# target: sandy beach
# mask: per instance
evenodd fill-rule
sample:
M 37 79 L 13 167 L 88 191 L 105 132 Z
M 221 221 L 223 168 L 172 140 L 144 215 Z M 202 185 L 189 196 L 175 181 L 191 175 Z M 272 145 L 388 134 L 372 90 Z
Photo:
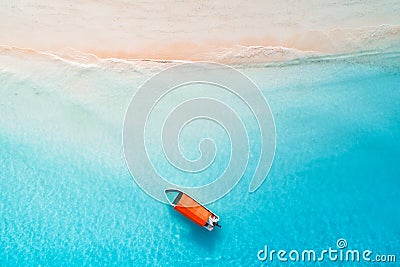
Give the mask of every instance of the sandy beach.
M 327 1 L 254 1 L 250 4 L 240 0 L 230 1 L 159 1 L 155 3 L 147 1 L 56 1 L 34 1 L 30 0 L 14 1 L 5 0 L 0 3 L 0 45 L 44 51 L 57 54 L 68 54 L 72 49 L 85 53 L 91 53 L 103 58 L 108 57 L 138 59 L 214 60 L 228 63 L 246 61 L 262 62 L 268 60 L 292 59 L 304 53 L 327 54 L 379 49 L 396 50 L 400 41 L 400 2 L 393 0 L 383 2 L 377 1 L 371 2 L 349 0 Z

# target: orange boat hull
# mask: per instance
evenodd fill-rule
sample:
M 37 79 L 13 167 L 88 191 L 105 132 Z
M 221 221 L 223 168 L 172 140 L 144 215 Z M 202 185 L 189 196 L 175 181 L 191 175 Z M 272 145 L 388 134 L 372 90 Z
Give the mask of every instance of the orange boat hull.
M 218 222 L 219 217 L 213 213 L 194 199 L 185 193 L 179 190 L 175 189 L 166 189 L 165 193 L 170 204 L 174 206 L 174 209 L 193 222 L 202 227 L 207 228 L 210 232 L 214 227 L 213 222 Z

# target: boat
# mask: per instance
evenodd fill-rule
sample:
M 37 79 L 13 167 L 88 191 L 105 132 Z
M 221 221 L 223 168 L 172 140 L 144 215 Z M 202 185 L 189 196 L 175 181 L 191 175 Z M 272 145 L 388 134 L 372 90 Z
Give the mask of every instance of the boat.
M 184 192 L 177 189 L 166 189 L 164 192 L 168 201 L 174 208 L 174 209 L 193 222 L 200 226 L 205 228 L 211 232 L 215 226 L 222 228 L 218 223 L 219 221 L 219 216 L 209 210 L 193 198 Z

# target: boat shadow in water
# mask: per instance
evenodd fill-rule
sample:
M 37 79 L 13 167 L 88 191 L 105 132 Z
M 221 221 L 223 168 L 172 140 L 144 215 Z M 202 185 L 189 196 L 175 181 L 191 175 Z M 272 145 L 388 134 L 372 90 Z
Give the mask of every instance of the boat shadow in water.
M 167 207 L 170 214 L 171 222 L 178 225 L 172 228 L 179 230 L 174 234 L 179 234 L 179 238 L 184 242 L 187 240 L 196 243 L 198 246 L 203 248 L 208 251 L 215 251 L 218 242 L 222 239 L 223 235 L 223 228 L 219 228 L 217 227 L 211 232 L 204 228 L 199 226 L 192 222 L 176 211 L 172 207 Z

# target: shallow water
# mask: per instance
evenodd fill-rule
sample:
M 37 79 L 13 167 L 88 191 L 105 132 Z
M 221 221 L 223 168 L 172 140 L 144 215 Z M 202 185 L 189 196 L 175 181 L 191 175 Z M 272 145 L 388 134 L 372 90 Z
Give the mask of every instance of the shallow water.
M 308 60 L 279 65 L 238 67 L 259 86 L 269 103 L 276 122 L 277 149 L 273 166 L 265 182 L 255 193 L 247 193 L 256 162 L 250 161 L 244 176 L 235 188 L 223 198 L 208 206 L 220 216 L 223 228 L 209 232 L 189 222 L 169 207 L 154 200 L 141 191 L 131 177 L 125 164 L 122 149 L 122 125 L 124 113 L 132 95 L 143 81 L 166 66 L 161 63 L 90 65 L 79 65 L 46 56 L 12 52 L 0 56 L 0 165 L 0 265 L 8 266 L 57 265 L 173 265 L 225 266 L 229 264 L 238 266 L 261 265 L 256 253 L 266 245 L 276 250 L 336 248 L 338 238 L 345 238 L 352 249 L 369 249 L 378 254 L 395 254 L 399 252 L 400 214 L 397 203 L 400 196 L 400 104 L 400 53 L 370 54 Z M 197 157 L 186 147 L 188 157 Z M 327 261 L 316 265 L 339 264 Z M 294 264 L 312 265 L 308 261 Z

